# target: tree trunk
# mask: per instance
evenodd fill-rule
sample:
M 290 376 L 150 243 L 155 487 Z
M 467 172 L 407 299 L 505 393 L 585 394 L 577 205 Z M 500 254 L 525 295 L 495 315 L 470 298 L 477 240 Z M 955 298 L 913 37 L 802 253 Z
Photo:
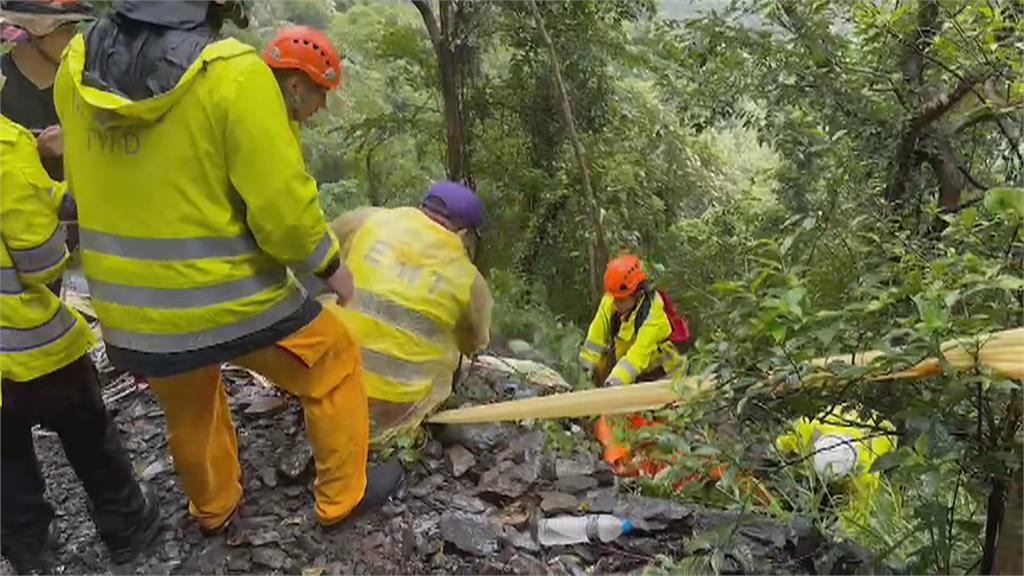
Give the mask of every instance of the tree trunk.
M 446 125 L 446 170 L 449 179 L 467 184 L 472 186 L 465 135 L 466 131 L 463 115 L 461 94 L 459 62 L 456 56 L 455 46 L 457 39 L 456 0 L 440 0 L 440 23 L 434 13 L 430 0 L 411 0 L 420 13 L 434 48 L 437 59 L 441 92 Z
M 1018 468 L 1010 485 L 1010 491 L 1008 495 L 1003 522 L 999 532 L 995 547 L 993 563 L 993 573 L 1003 575 L 1017 575 L 1024 574 L 1024 468 Z M 1021 452 L 1018 445 L 1017 456 L 1021 456 Z
M 549 55 L 552 77 L 560 112 L 573 148 L 580 174 L 586 212 L 592 229 L 593 241 L 591 248 L 594 256 L 590 260 L 590 284 L 592 300 L 596 302 L 600 298 L 599 286 L 603 267 L 607 263 L 609 255 L 606 236 L 600 216 L 600 210 L 592 187 L 584 148 L 577 133 L 572 107 L 566 91 L 557 54 L 553 42 L 546 29 L 543 18 L 534 0 L 527 0 L 537 25 L 538 29 Z
M 940 4 L 938 0 L 922 0 L 918 5 L 916 25 L 912 36 L 906 39 L 901 68 L 908 93 L 906 100 L 915 103 L 917 114 L 907 125 L 896 153 L 893 170 L 886 192 L 886 199 L 898 206 L 906 206 L 909 199 L 908 188 L 924 160 L 930 165 L 939 183 L 939 204 L 945 210 L 954 210 L 959 207 L 963 190 L 969 181 L 958 162 L 951 140 L 960 129 L 946 132 L 941 125 L 945 115 L 969 94 L 976 91 L 975 87 L 997 73 L 992 67 L 974 69 L 957 78 L 959 83 L 946 93 L 930 98 L 924 82 L 926 55 L 942 28 Z

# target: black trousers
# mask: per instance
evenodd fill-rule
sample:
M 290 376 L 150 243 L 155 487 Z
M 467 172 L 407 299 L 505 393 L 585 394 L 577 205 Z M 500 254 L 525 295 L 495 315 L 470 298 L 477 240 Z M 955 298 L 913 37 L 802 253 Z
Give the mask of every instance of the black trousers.
M 23 553 L 41 550 L 45 543 L 55 509 L 44 499 L 45 484 L 34 449 L 31 429 L 34 424 L 41 424 L 57 433 L 67 458 L 84 487 L 89 499 L 89 509 L 100 536 L 109 548 L 120 548 L 128 544 L 145 507 L 145 501 L 116 427 L 103 404 L 97 371 L 87 354 L 70 365 L 29 382 L 2 381 L 3 404 L 0 410 L 0 528 L 0 543 L 5 556 L 16 550 Z

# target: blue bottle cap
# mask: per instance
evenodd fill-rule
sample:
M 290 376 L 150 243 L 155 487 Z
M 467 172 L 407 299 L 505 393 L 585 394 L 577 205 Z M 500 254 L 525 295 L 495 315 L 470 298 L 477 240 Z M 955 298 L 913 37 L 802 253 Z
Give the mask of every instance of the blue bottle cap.
M 633 530 L 633 526 L 631 522 L 627 520 L 622 520 L 622 531 L 624 534 L 628 534 Z

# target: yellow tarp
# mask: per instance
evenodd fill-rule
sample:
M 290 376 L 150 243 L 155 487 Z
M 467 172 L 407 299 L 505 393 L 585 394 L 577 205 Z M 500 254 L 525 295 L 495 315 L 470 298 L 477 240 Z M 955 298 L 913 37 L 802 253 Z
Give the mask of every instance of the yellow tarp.
M 532 419 L 569 418 L 633 412 L 660 408 L 675 402 L 689 400 L 714 388 L 714 379 L 689 376 L 678 383 L 668 380 L 614 388 L 588 390 L 444 411 L 431 416 L 427 422 L 443 424 L 463 424 Z M 969 370 L 977 364 L 1013 379 L 1024 379 L 1024 327 L 1001 332 L 954 340 L 944 343 L 941 348 L 945 360 L 956 370 Z M 880 381 L 896 379 L 918 379 L 938 375 L 943 371 L 939 359 L 927 359 L 909 369 L 873 378 L 869 381 Z M 856 355 L 853 359 L 855 365 L 866 365 L 883 356 L 885 352 L 873 351 Z M 815 359 L 809 364 L 822 367 L 836 361 L 849 363 L 851 355 Z

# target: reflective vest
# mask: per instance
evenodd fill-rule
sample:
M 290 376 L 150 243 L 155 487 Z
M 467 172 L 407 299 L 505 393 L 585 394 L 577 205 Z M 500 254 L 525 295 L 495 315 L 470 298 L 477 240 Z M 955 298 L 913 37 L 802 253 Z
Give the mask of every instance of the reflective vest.
M 637 316 L 643 302 L 639 302 L 625 319 L 621 319 L 616 333 L 612 336 L 613 318 L 616 313 L 612 296 L 605 294 L 590 325 L 587 336 L 579 357 L 581 363 L 587 367 L 596 368 L 608 352 L 613 350 L 614 358 L 608 359 L 615 363 L 608 378 L 615 385 L 634 383 L 640 376 L 661 367 L 669 378 L 677 376 L 685 367 L 685 358 L 671 341 L 672 327 L 666 314 L 661 296 L 654 290 L 644 298 L 652 298 L 648 314 L 637 329 Z M 609 342 L 614 338 L 614 346 Z
M 345 323 L 361 344 L 364 369 L 364 379 L 369 397 L 397 403 L 417 403 L 429 394 L 436 378 L 450 379 L 457 365 L 458 353 L 454 332 L 457 321 L 469 306 L 471 286 L 476 276 L 476 269 L 470 261 L 458 236 L 438 225 L 416 208 L 398 208 L 380 211 L 370 216 L 349 241 L 346 262 L 355 279 L 356 294 L 352 302 L 342 310 Z
M 58 221 L 56 203 L 63 196 L 63 185 L 50 179 L 40 162 L 34 138 L 31 132 L 0 115 L 0 235 L 3 241 L 0 253 L 0 377 L 21 382 L 29 381 L 59 369 L 80 358 L 95 342 L 88 325 L 77 313 L 66 306 L 45 286 L 59 276 L 67 259 L 64 230 Z
M 84 84 L 85 45 L 81 35 L 75 37 L 66 51 L 55 82 L 55 101 L 63 129 L 68 183 L 78 202 L 84 270 L 105 340 L 118 347 L 146 353 L 174 353 L 215 346 L 271 326 L 297 312 L 307 297 L 288 269 L 310 274 L 324 269 L 338 253 L 337 241 L 324 222 L 315 181 L 308 174 L 275 77 L 251 47 L 230 38 L 207 45 L 170 91 L 137 102 Z

